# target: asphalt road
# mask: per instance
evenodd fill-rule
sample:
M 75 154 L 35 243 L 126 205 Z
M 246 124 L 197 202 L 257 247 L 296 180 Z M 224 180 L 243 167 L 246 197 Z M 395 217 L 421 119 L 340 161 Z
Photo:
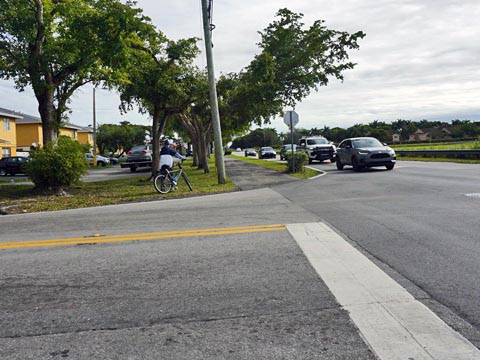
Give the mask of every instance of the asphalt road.
M 453 327 L 478 347 L 480 343 L 480 291 L 479 232 L 478 211 L 480 204 L 480 173 L 478 165 L 402 162 L 392 171 L 370 170 L 358 173 L 349 170 L 337 171 L 332 163 L 313 164 L 325 174 L 312 180 L 296 180 L 258 168 L 229 161 L 230 176 L 245 191 L 212 196 L 36 214 L 0 216 L 1 241 L 26 243 L 31 240 L 66 239 L 96 236 L 83 245 L 41 246 L 0 250 L 0 359 L 51 359 L 67 357 L 74 359 L 148 359 L 169 358 L 192 359 L 241 359 L 250 358 L 279 359 L 375 359 L 345 311 L 340 307 L 324 283 L 313 270 L 302 252 L 286 231 L 234 231 L 223 234 L 183 233 L 188 230 L 303 223 L 323 221 L 329 224 Z M 126 234 L 134 234 L 143 241 L 123 241 Z M 101 243 L 112 236 L 117 241 Z M 162 237 L 165 231 L 175 232 Z
M 480 327 L 480 223 L 480 166 L 467 164 L 415 162 L 399 162 L 394 170 L 372 169 L 356 173 L 348 167 L 339 172 L 333 164 L 327 162 L 319 164 L 315 162 L 312 166 L 325 172 L 323 176 L 304 182 L 299 186 L 279 186 L 274 189 L 299 206 L 327 222 L 376 259 L 385 264 L 424 292 L 425 302 L 445 306 L 474 327 L 478 331 Z

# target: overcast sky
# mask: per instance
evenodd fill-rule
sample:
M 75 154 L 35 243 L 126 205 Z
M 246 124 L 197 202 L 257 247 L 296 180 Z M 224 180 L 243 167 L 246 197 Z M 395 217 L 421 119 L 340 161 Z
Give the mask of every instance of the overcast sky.
M 329 85 L 312 94 L 296 106 L 300 119 L 298 127 L 306 128 L 341 127 L 346 128 L 357 123 L 368 123 L 375 120 L 390 122 L 399 118 L 415 120 L 423 119 L 448 121 L 454 119 L 480 120 L 480 17 L 480 0 L 333 0 L 214 0 L 213 23 L 217 26 L 213 33 L 215 72 L 220 73 L 237 72 L 246 66 L 259 51 L 256 45 L 259 40 L 258 31 L 263 30 L 273 19 L 278 9 L 285 7 L 304 14 L 304 21 L 308 26 L 318 19 L 325 20 L 325 26 L 336 30 L 352 32 L 363 30 L 367 36 L 359 42 L 361 49 L 350 52 L 350 59 L 358 64 L 354 69 L 346 72 L 344 82 L 332 79 Z M 138 0 L 138 4 L 168 38 L 175 39 L 197 36 L 202 38 L 201 0 Z M 118 96 L 105 90 L 97 90 L 97 123 L 116 123 L 125 120 L 138 124 L 151 124 L 149 118 L 133 111 L 122 117 L 118 110 Z M 17 93 L 11 82 L 1 80 L 0 85 L 0 107 L 37 115 L 37 104 L 32 92 Z M 83 87 L 73 98 L 71 123 L 86 126 L 92 123 L 92 87 Z M 272 127 L 284 132 L 288 129 L 281 118 L 272 121 Z M 206 67 L 203 51 L 197 62 L 198 67 Z

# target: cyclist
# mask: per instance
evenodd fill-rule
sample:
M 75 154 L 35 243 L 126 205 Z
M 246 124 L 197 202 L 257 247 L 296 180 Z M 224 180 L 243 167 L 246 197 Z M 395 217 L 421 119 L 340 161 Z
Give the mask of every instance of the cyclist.
M 165 140 L 164 145 L 161 149 L 160 152 L 160 171 L 164 173 L 166 169 L 167 170 L 171 171 L 174 163 L 173 157 L 175 157 L 181 160 L 185 160 L 185 157 L 184 157 L 172 148 L 173 142 L 169 139 Z

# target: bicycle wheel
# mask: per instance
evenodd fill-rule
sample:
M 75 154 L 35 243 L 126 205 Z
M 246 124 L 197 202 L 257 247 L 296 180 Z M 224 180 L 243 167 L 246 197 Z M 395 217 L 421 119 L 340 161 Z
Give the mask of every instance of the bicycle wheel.
M 189 187 L 190 191 L 193 191 L 193 188 L 186 174 L 184 173 L 186 172 L 182 172 L 182 176 L 184 180 L 188 187 Z
M 160 174 L 155 177 L 154 182 L 154 186 L 157 192 L 164 194 L 168 193 L 172 190 L 173 184 L 169 176 L 164 174 Z

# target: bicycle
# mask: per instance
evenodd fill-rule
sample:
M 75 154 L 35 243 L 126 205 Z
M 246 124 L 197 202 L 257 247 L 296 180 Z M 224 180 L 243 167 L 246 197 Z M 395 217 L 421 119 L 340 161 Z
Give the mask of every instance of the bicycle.
M 177 185 L 177 181 L 181 175 L 191 192 L 193 188 L 187 176 L 180 163 L 178 163 L 179 170 L 174 170 L 166 169 L 162 170 L 155 176 L 154 181 L 154 186 L 157 192 L 162 194 L 166 194 L 172 191 Z

